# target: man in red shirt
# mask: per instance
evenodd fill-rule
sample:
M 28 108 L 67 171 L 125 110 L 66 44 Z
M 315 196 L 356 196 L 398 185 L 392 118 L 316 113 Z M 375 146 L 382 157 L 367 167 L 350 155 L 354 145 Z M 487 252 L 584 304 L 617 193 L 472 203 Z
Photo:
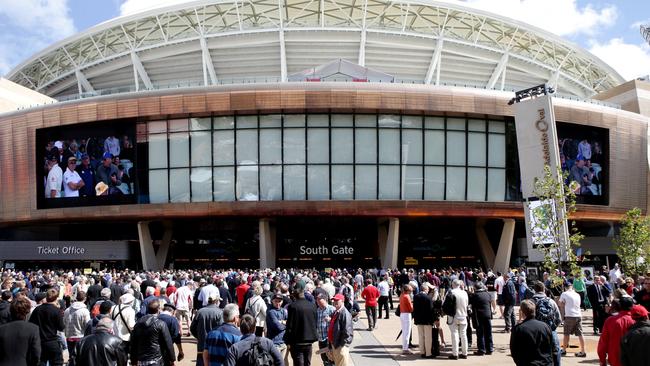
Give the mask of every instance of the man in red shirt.
M 377 314 L 377 306 L 378 304 L 377 299 L 379 298 L 380 294 L 379 290 L 374 286 L 372 284 L 372 279 L 366 279 L 366 286 L 362 292 L 361 296 L 365 301 L 365 309 L 368 320 L 368 329 L 369 331 L 373 330 L 376 326 Z
M 242 278 L 240 281 L 240 285 L 236 287 L 236 295 L 241 314 L 244 314 L 244 310 L 246 298 L 246 295 L 250 287 L 250 285 L 248 285 L 247 281 Z
M 600 337 L 597 350 L 601 366 L 606 366 L 608 360 L 610 365 L 615 366 L 621 366 L 620 349 L 621 340 L 628 330 L 635 322 L 630 315 L 630 311 L 633 305 L 633 301 L 631 297 L 622 297 L 620 300 L 620 310 L 618 314 L 607 318 L 603 326 L 601 337 Z

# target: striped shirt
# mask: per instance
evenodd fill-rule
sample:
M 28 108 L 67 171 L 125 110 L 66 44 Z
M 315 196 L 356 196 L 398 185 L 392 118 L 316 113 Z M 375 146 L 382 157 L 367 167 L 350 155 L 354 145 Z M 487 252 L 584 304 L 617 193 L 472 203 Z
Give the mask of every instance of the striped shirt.
M 218 328 L 208 333 L 205 341 L 204 350 L 207 350 L 209 355 L 209 365 L 205 366 L 221 366 L 225 364 L 229 347 L 241 339 L 242 335 L 238 328 L 229 323 L 225 323 Z

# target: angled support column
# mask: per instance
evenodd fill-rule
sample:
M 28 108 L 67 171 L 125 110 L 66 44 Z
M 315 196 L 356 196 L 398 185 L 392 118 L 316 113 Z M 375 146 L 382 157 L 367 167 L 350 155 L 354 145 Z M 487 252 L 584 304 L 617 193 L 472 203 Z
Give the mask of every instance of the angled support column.
M 171 242 L 172 237 L 173 229 L 171 222 L 164 222 L 164 231 L 162 240 L 160 245 L 156 254 L 156 258 L 158 265 L 158 269 L 164 269 Z
M 259 219 L 259 245 L 260 267 L 261 269 L 270 268 L 275 268 L 276 264 L 276 229 L 269 218 Z
M 486 87 L 488 89 L 493 89 L 501 76 L 504 75 L 509 58 L 509 53 L 505 52 L 496 66 L 490 78 Z
M 504 224 L 496 256 L 493 271 L 499 271 L 504 273 L 508 270 L 509 266 L 513 243 L 514 234 L 515 226 L 515 219 L 503 219 Z
M 138 76 L 143 82 L 146 88 L 150 90 L 153 89 L 153 85 L 139 57 L 135 51 L 131 51 L 131 57 L 134 71 L 134 75 L 136 90 L 137 92 L 139 89 L 139 81 Z
M 142 261 L 142 266 L 144 270 L 153 270 L 157 269 L 158 264 L 153 246 L 153 243 L 149 227 L 149 221 L 141 221 L 137 223 L 138 229 L 140 249 Z
M 93 87 L 82 72 L 79 69 L 75 70 L 75 75 L 77 79 L 78 85 L 79 94 L 81 94 L 84 92 L 93 92 L 95 91 Z
M 217 85 L 218 81 L 211 56 L 209 51 L 205 37 L 201 34 L 200 43 L 202 54 L 203 73 L 204 81 L 204 85 Z
M 441 32 L 436 44 L 425 79 L 425 84 L 431 84 L 432 80 L 433 80 L 434 72 L 439 76 L 439 72 L 441 60 L 441 53 L 443 48 L 444 42 L 443 33 Z M 437 76 L 437 80 L 440 78 Z M 436 86 L 438 83 L 436 81 Z
M 495 254 L 488 237 L 485 231 L 485 219 L 477 219 L 475 230 L 478 241 L 481 257 L 484 264 L 486 268 L 493 268 L 495 263 Z
M 388 218 L 388 228 L 385 242 L 380 242 L 380 246 L 383 245 L 385 249 L 380 249 L 380 253 L 383 253 L 382 260 L 382 267 L 392 269 L 397 268 L 398 260 L 399 229 L 399 218 Z

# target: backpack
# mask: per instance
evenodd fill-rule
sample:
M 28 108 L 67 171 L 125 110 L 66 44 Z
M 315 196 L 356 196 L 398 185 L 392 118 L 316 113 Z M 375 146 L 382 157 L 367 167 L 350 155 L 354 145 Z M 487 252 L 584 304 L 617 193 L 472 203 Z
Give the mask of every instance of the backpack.
M 453 317 L 456 313 L 456 299 L 454 294 L 450 292 L 448 292 L 442 305 L 442 312 L 446 315 Z
M 99 309 L 102 302 L 103 304 L 103 300 L 102 300 L 95 302 L 95 303 L 92 307 L 90 312 L 91 318 L 94 318 L 98 316 L 100 312 Z
M 347 303 L 352 303 L 352 292 L 349 285 L 344 285 L 341 291 L 344 296 L 346 304 Z
M 269 351 L 265 350 L 261 343 L 261 337 L 256 336 L 249 349 L 244 353 L 244 357 L 248 360 L 248 365 L 261 366 L 271 366 L 275 365 L 274 361 Z
M 253 305 L 260 299 L 257 299 L 251 303 L 248 300 L 244 313 L 247 314 L 251 315 L 254 319 L 257 319 L 257 314 L 253 312 Z
M 552 329 L 550 330 L 555 330 L 560 323 L 560 319 L 557 318 L 557 315 L 552 306 L 548 297 L 536 299 L 535 318 L 540 321 L 545 323 Z

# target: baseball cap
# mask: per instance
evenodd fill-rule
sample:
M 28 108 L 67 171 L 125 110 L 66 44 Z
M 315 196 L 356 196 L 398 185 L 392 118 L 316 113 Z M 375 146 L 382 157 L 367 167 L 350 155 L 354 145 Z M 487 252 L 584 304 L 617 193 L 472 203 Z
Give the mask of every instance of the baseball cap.
M 640 305 L 634 305 L 631 310 L 630 313 L 631 317 L 636 321 L 646 319 L 648 318 L 648 312 L 646 308 L 644 306 Z
M 168 308 L 175 311 L 176 309 L 176 308 L 173 304 L 169 303 L 165 303 L 163 307 L 164 308 Z
M 75 161 L 78 159 L 74 156 L 70 156 L 67 161 L 70 162 L 73 160 Z
M 343 294 L 337 294 L 331 299 L 333 300 L 337 300 L 341 301 L 345 300 L 345 298 Z
M 113 155 L 109 152 L 105 152 L 103 155 L 103 159 L 112 159 L 113 157 Z
M 293 287 L 293 291 L 300 292 L 304 292 L 306 285 L 305 281 L 304 280 L 300 280 L 296 282 Z
M 89 155 L 86 153 L 84 153 L 81 155 L 81 159 L 84 159 L 89 158 Z
M 272 300 L 284 300 L 284 298 L 281 294 L 277 293 L 273 296 Z

